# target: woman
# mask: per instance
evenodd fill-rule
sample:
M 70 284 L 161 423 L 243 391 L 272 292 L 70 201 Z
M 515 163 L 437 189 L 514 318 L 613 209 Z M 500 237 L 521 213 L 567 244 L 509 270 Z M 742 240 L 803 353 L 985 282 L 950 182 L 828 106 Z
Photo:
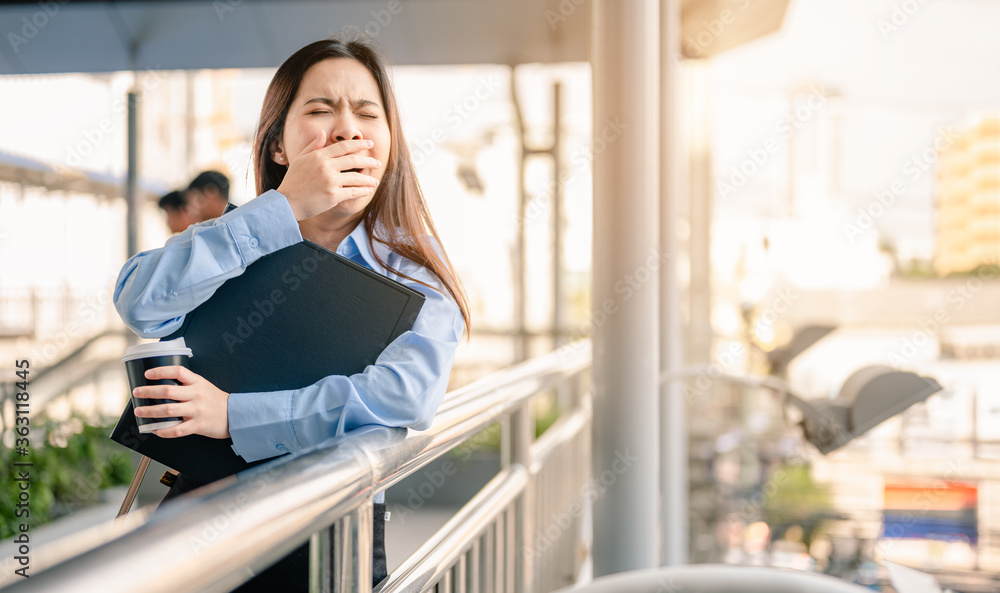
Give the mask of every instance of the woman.
M 366 43 L 322 40 L 300 49 L 280 66 L 266 92 L 254 145 L 257 198 L 215 219 L 199 223 L 168 239 L 164 247 L 139 253 L 127 261 L 117 280 L 113 302 L 126 324 L 143 338 L 161 338 L 180 328 L 186 314 L 205 302 L 225 280 L 237 276 L 262 256 L 307 239 L 423 293 L 427 298 L 412 328 L 391 343 L 373 365 L 353 376 L 331 375 L 303 389 L 262 393 L 225 393 L 204 378 L 181 366 L 148 370 L 148 379 L 176 378 L 183 385 L 138 387 L 136 397 L 171 398 L 179 403 L 136 408 L 137 415 L 153 417 L 181 416 L 184 423 L 154 432 L 165 439 L 195 434 L 214 438 L 232 438 L 234 450 L 249 462 L 304 448 L 365 424 L 428 428 L 445 391 L 455 349 L 469 323 L 469 309 L 461 284 L 441 246 L 421 193 L 403 134 L 396 102 L 383 62 Z M 306 545 L 239 590 L 295 590 L 288 578 L 305 587 Z M 167 498 L 198 485 L 180 475 Z M 374 583 L 385 576 L 384 556 L 376 549 Z M 383 504 L 376 507 L 376 537 L 381 524 Z

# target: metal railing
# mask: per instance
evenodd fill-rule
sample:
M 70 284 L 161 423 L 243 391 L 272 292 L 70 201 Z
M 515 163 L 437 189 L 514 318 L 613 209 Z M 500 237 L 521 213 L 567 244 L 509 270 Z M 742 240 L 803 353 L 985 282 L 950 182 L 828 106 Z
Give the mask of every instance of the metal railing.
M 722 565 L 694 565 L 632 571 L 602 577 L 582 587 L 572 589 L 572 593 L 803 593 L 863 593 L 872 589 L 850 583 L 822 574 L 761 567 Z M 558 593 L 571 593 L 561 589 Z
M 12 591 L 180 592 L 227 592 L 307 541 L 312 543 L 311 585 L 317 591 L 371 592 L 372 497 L 498 422 L 503 428 L 501 470 L 473 499 L 379 586 L 379 593 L 431 591 L 508 592 L 549 591 L 572 583 L 588 553 L 580 521 L 585 514 L 579 501 L 589 478 L 591 406 L 584 379 L 591 360 L 590 343 L 584 340 L 496 373 L 447 395 L 430 430 L 418 432 L 382 427 L 364 427 L 310 449 L 226 478 L 175 500 L 139 526 L 96 545 L 89 537 L 85 549 L 74 549 L 71 537 L 33 554 L 60 559 L 51 566 L 33 566 L 32 577 L 5 590 Z M 559 389 L 564 407 L 558 420 L 536 439 L 532 400 L 551 389 Z
M 90 387 L 96 391 L 101 388 L 107 389 L 108 381 L 119 386 L 119 393 L 128 394 L 128 382 L 124 374 L 120 356 L 132 333 L 125 329 L 109 329 L 89 336 L 69 353 L 57 361 L 32 372 L 31 379 L 31 404 L 35 414 L 44 414 L 47 407 L 64 405 L 71 415 L 79 413 L 91 417 L 100 404 L 90 400 L 81 403 L 73 398 L 74 390 Z M 13 375 L 0 381 L 0 431 L 9 430 L 14 427 L 15 394 L 23 390 L 17 389 L 18 376 Z M 37 359 L 29 358 L 34 370 Z

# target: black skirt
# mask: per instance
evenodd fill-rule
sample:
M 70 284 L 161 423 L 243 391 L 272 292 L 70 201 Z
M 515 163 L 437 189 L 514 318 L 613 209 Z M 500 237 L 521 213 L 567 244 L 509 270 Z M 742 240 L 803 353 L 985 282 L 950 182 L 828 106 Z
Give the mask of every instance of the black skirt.
M 309 543 L 307 542 L 265 570 L 237 588 L 231 593 L 271 593 L 275 592 L 290 593 L 308 593 L 309 553 Z M 373 510 L 373 536 L 372 583 L 373 587 L 382 581 L 387 575 L 387 568 L 385 551 L 384 520 L 386 509 L 386 504 L 375 503 Z M 160 504 L 203 485 L 180 473 Z

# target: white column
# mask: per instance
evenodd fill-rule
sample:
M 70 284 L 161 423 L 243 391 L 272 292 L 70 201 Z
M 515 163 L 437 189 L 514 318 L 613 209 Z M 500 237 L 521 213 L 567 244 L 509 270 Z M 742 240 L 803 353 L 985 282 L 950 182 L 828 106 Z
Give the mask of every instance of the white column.
M 594 576 L 654 567 L 660 563 L 659 523 L 659 270 L 664 260 L 659 251 L 659 130 L 659 3 L 651 0 L 593 0 L 592 45 L 594 112 L 594 185 L 593 330 L 594 357 L 593 380 L 595 402 L 593 475 L 598 496 L 594 504 Z
M 682 80 L 680 73 L 681 45 L 681 0 L 660 0 L 660 60 L 661 125 L 660 129 L 660 250 L 667 255 L 660 276 L 661 299 L 660 352 L 661 369 L 669 374 L 679 373 L 684 363 L 683 319 L 681 309 L 681 292 L 678 273 L 680 246 L 677 227 L 685 185 L 682 181 L 683 128 L 679 114 Z M 688 434 L 686 420 L 686 404 L 679 380 L 662 385 L 660 421 L 661 439 L 661 468 L 660 481 L 663 548 L 662 561 L 666 567 L 687 564 L 689 539 L 688 530 Z

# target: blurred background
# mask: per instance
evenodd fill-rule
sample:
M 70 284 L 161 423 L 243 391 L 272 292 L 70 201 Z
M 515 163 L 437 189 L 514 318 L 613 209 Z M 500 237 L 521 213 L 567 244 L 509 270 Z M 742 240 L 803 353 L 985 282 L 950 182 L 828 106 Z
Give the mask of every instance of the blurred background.
M 885 559 L 926 570 L 957 591 L 995 591 L 1000 584 L 1000 122 L 1000 3 L 990 0 L 727 0 L 685 3 L 681 97 L 685 193 L 678 223 L 687 360 L 702 369 L 689 382 L 690 561 L 765 565 L 823 572 L 882 590 Z M 275 68 L 175 69 L 145 66 L 112 72 L 23 74 L 11 66 L 0 77 L 0 359 L 29 359 L 35 372 L 33 422 L 45 423 L 47 495 L 38 497 L 38 516 L 63 521 L 119 500 L 136 461 L 103 438 L 126 402 L 127 384 L 119 362 L 125 330 L 110 301 L 115 279 L 128 256 L 125 187 L 128 165 L 126 92 L 138 88 L 138 250 L 157 248 L 171 235 L 157 199 L 210 168 L 231 179 L 230 202 L 240 205 L 254 198 L 250 149 L 263 95 Z M 599 309 L 591 303 L 592 159 L 630 124 L 592 122 L 591 68 L 584 53 L 569 61 L 412 64 L 374 11 L 357 15 L 358 28 L 386 44 L 406 135 L 433 218 L 469 294 L 475 328 L 461 348 L 452 374 L 452 389 L 590 332 Z M 778 376 L 800 397 L 833 398 L 854 370 L 880 364 L 936 378 L 943 389 L 826 456 L 808 444 L 770 388 L 713 380 L 720 372 Z M 38 23 L 4 21 L 5 56 L 28 55 L 32 44 L 57 44 Z M 550 31 L 582 27 L 587 2 L 541 3 L 536 17 Z M 13 385 L 4 376 L 3 451 L 8 458 L 13 444 Z M 13 481 L 4 476 L 3 540 L 11 534 Z M 423 9 L 413 0 L 396 20 Z M 720 45 L 745 28 L 745 38 Z

